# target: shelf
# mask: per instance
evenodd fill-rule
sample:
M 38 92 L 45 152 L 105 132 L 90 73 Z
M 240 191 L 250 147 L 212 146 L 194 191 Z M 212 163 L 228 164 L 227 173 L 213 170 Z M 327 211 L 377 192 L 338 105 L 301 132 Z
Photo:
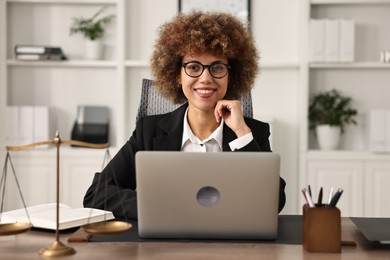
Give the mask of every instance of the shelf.
M 309 2 L 313 5 L 317 5 L 316 4 L 320 5 L 333 4 L 390 4 L 390 0 L 312 0 Z
M 373 160 L 371 159 L 389 161 L 390 159 L 390 153 L 376 153 L 368 151 L 346 150 L 323 151 L 321 150 L 309 150 L 306 154 L 307 159 L 336 160 L 364 160 L 366 159 Z
M 91 60 L 77 60 L 55 61 L 27 61 L 11 60 L 7 60 L 7 65 L 9 66 L 22 67 L 55 67 L 74 68 L 72 67 L 80 68 L 84 67 L 103 68 L 115 68 L 118 62 L 114 61 L 109 61 L 101 60 L 97 61 Z
M 146 61 L 138 60 L 127 60 L 124 65 L 127 67 L 137 67 L 148 68 L 150 67 L 150 63 Z
M 299 62 L 262 62 L 260 60 L 260 68 L 263 69 L 298 69 L 300 66 Z
M 313 69 L 390 69 L 390 63 L 369 62 L 359 62 L 357 63 L 312 63 L 308 66 Z
M 22 3 L 41 4 L 115 4 L 118 2 L 115 0 L 81 0 L 83 1 L 77 0 L 7 0 L 8 3 Z

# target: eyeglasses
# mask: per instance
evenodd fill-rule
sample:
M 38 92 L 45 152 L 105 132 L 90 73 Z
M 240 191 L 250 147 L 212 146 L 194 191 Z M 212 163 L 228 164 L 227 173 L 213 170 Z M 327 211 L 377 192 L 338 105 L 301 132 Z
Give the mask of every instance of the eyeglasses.
M 184 67 L 185 73 L 190 77 L 195 78 L 201 76 L 206 67 L 209 71 L 210 75 L 214 78 L 218 79 L 222 78 L 226 76 L 230 67 L 229 65 L 220 62 L 216 62 L 209 65 L 204 65 L 199 62 L 195 61 L 191 61 L 191 62 L 184 63 L 183 62 L 182 67 Z

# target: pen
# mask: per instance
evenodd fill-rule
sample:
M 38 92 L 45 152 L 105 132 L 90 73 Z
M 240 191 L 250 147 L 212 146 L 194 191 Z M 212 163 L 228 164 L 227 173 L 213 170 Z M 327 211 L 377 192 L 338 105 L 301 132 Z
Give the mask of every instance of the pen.
M 320 208 L 322 205 L 322 200 L 323 192 L 323 188 L 321 187 L 319 192 L 318 199 L 317 203 Z
M 315 206 L 312 199 L 310 194 L 308 190 L 305 190 L 305 193 L 307 201 L 309 205 L 310 208 L 315 207 Z
M 328 206 L 331 202 L 331 200 L 333 196 L 333 187 L 332 187 L 329 194 L 328 201 Z
M 309 184 L 308 186 L 308 192 L 311 197 L 312 195 L 311 188 Z
M 338 190 L 334 196 L 333 197 L 329 205 L 331 207 L 335 207 L 343 192 L 343 190 L 342 189 L 338 189 Z
M 304 188 L 301 190 L 307 204 L 308 204 L 308 201 L 306 195 L 306 189 Z

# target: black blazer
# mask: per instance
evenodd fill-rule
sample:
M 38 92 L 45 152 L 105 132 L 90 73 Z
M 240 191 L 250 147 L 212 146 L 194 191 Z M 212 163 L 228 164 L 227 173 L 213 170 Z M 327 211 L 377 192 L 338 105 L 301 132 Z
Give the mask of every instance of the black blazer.
M 180 151 L 182 139 L 184 114 L 188 106 L 187 102 L 172 112 L 166 114 L 143 117 L 137 121 L 136 128 L 130 138 L 104 169 L 101 173 L 96 173 L 92 183 L 85 195 L 84 200 L 84 207 L 91 207 L 104 209 L 112 211 L 116 217 L 122 217 L 133 218 L 137 218 L 136 188 L 135 171 L 135 155 L 137 151 L 145 150 L 174 151 Z M 249 118 L 245 118 L 245 122 L 252 131 L 254 139 L 247 145 L 238 151 L 257 151 L 270 152 L 270 145 L 268 140 L 270 133 L 268 124 Z M 226 124 L 223 129 L 223 151 L 231 151 L 228 143 L 237 138 L 235 134 Z M 285 181 L 280 177 L 280 189 L 279 212 L 282 210 L 285 204 Z

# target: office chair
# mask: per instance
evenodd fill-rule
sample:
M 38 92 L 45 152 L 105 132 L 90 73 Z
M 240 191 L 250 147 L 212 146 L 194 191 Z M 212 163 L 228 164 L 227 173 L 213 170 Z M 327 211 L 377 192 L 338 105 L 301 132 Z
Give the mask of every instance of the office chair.
M 149 79 L 143 79 L 142 84 L 141 97 L 139 105 L 136 119 L 143 116 L 159 114 L 170 112 L 179 107 L 182 104 L 175 104 L 170 101 L 157 91 L 153 84 L 153 81 Z M 247 117 L 253 117 L 252 97 L 250 92 L 240 98 L 243 114 L 243 115 Z

